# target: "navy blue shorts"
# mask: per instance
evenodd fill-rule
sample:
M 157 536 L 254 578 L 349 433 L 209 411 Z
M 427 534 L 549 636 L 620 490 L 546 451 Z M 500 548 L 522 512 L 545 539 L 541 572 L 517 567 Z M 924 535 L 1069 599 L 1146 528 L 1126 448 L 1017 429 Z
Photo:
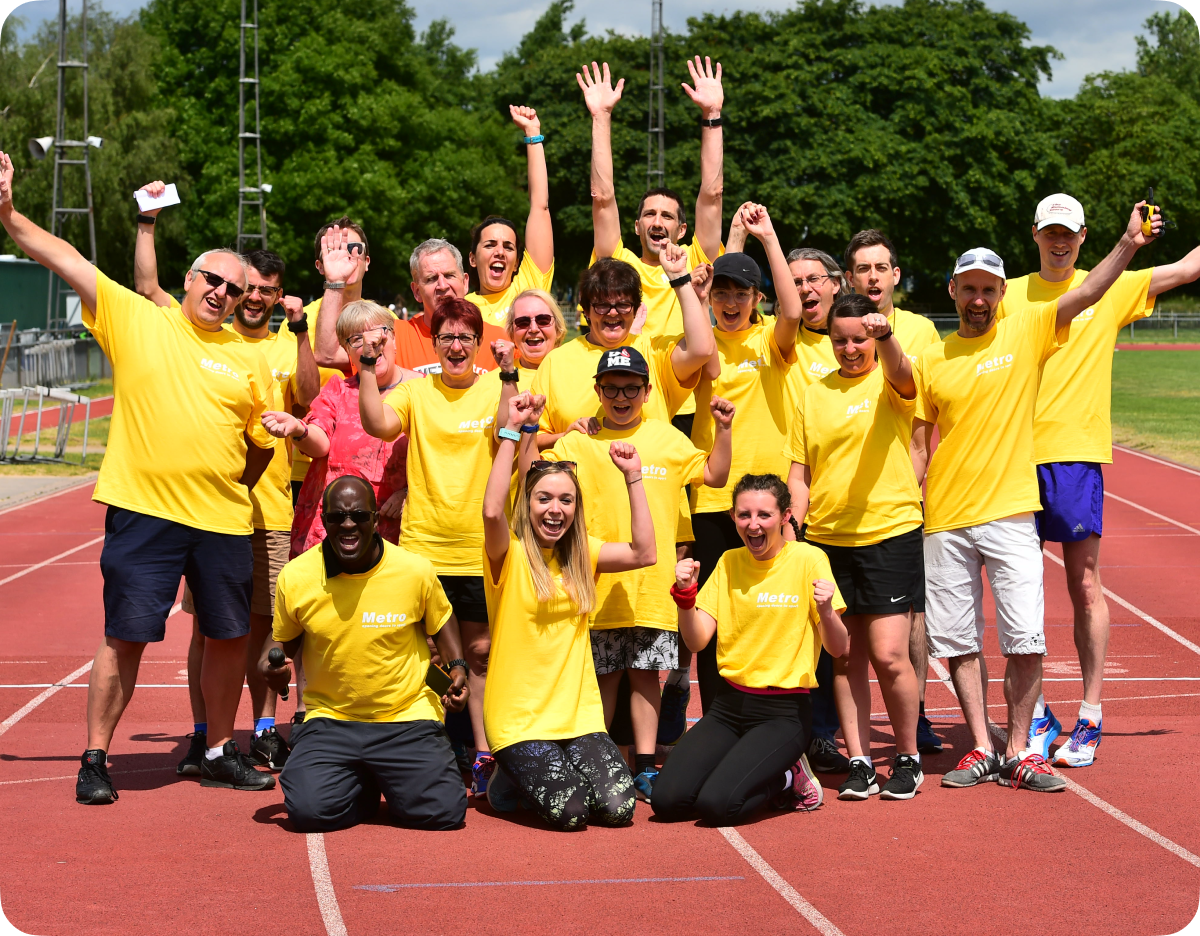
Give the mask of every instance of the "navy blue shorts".
M 105 538 L 100 561 L 104 581 L 105 635 L 130 642 L 155 642 L 164 640 L 166 621 L 178 592 L 181 578 L 186 578 L 194 597 L 200 632 L 213 639 L 239 638 L 248 634 L 253 577 L 252 537 L 203 531 L 182 524 L 109 505 L 105 521 Z
M 1063 462 L 1038 465 L 1037 471 L 1042 509 L 1034 515 L 1040 540 L 1056 542 L 1073 542 L 1085 540 L 1092 534 L 1102 535 L 1104 490 L 1101 464 L 1082 462 Z

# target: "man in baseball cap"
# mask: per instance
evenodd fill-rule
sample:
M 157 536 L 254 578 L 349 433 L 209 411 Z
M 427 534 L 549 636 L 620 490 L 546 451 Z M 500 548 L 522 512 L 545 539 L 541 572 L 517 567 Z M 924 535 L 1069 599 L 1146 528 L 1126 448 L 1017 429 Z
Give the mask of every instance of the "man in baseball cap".
M 1036 233 L 1051 225 L 1061 225 L 1074 233 L 1078 233 L 1085 228 L 1084 211 L 1080 202 L 1071 196 L 1063 193 L 1058 193 L 1042 199 L 1035 210 L 1034 227 Z

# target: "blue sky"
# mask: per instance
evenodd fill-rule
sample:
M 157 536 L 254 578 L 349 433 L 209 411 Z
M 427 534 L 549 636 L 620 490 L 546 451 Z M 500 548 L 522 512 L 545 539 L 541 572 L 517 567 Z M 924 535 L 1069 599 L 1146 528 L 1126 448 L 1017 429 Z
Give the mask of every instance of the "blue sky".
M 1054 96 L 1072 96 L 1087 73 L 1132 67 L 1135 60 L 1134 36 L 1141 32 L 1141 25 L 1152 12 L 1178 9 L 1175 4 L 1156 0 L 1057 0 L 1052 4 L 1041 0 L 990 0 L 989 6 L 1013 13 L 1030 25 L 1034 43 L 1055 45 L 1066 57 L 1055 64 L 1053 81 L 1044 84 L 1043 91 Z M 452 10 L 458 44 L 477 49 L 482 67 L 489 68 L 506 50 L 513 48 L 546 6 L 546 0 L 458 0 L 451 6 L 443 0 L 408 0 L 417 11 L 419 28 Z M 649 0 L 576 0 L 574 19 L 585 18 L 591 32 L 612 29 L 627 34 L 646 33 L 649 28 Z M 668 28 L 681 32 L 688 17 L 708 11 L 785 9 L 794 0 L 745 0 L 735 3 L 724 0 L 664 0 L 664 15 Z M 16 13 L 31 24 L 57 15 L 57 0 L 36 0 L 17 9 Z M 142 7 L 144 0 L 103 0 L 105 8 L 122 15 Z M 71 8 L 77 8 L 79 0 L 71 0 Z

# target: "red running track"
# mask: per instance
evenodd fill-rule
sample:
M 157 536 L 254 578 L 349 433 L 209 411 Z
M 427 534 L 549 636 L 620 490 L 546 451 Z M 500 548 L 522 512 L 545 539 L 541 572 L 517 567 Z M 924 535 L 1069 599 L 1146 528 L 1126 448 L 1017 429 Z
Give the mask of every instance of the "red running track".
M 20 432 L 24 434 L 35 432 L 37 425 L 36 399 L 32 399 L 23 423 L 20 418 L 21 414 L 21 404 L 16 405 L 9 431 L 10 437 L 15 436 Z M 96 419 L 110 416 L 113 410 L 113 396 L 92 398 L 90 406 L 90 419 Z M 42 430 L 57 427 L 62 404 L 56 401 L 45 401 L 42 416 Z M 85 421 L 87 412 L 82 404 L 74 406 L 71 420 L 72 424 Z
M 12 722 L 10 717 L 89 661 L 103 631 L 98 542 L 104 511 L 80 488 L 0 515 L 0 720 L 0 863 L 0 901 L 17 929 L 38 935 L 136 932 L 358 934 L 463 932 L 622 933 L 633 927 L 664 933 L 872 934 L 905 931 L 974 934 L 1029 929 L 1156 936 L 1179 931 L 1195 915 L 1200 891 L 1200 817 L 1191 783 L 1200 737 L 1200 649 L 1200 620 L 1192 597 L 1200 560 L 1200 475 L 1119 451 L 1108 482 L 1103 584 L 1144 616 L 1110 600 L 1113 625 L 1105 694 L 1105 739 L 1095 767 L 1067 773 L 1081 791 L 1049 795 L 999 787 L 949 791 L 937 784 L 970 743 L 953 697 L 932 672 L 926 707 L 948 744 L 946 753 L 925 758 L 926 782 L 917 798 L 906 803 L 842 803 L 834 798 L 840 777 L 826 778 L 827 802 L 816 814 L 772 814 L 730 833 L 687 823 L 659 825 L 641 803 L 632 827 L 561 834 L 542 829 L 524 813 L 509 819 L 472 804 L 464 829 L 447 833 L 413 832 L 378 823 L 320 837 L 289 831 L 279 790 L 263 794 L 208 790 L 173 774 L 190 727 L 184 669 L 188 621 L 172 617 L 165 642 L 148 647 L 134 698 L 118 730 L 109 759 L 122 798 L 111 808 L 75 805 L 72 784 L 84 738 L 86 673 Z M 1062 569 L 1046 558 L 1047 699 L 1069 729 L 1081 694 Z M 989 628 L 992 718 L 1003 723 L 1002 661 Z M 877 691 L 874 739 L 877 762 L 895 753 Z M 248 739 L 249 711 L 243 704 L 238 741 Z

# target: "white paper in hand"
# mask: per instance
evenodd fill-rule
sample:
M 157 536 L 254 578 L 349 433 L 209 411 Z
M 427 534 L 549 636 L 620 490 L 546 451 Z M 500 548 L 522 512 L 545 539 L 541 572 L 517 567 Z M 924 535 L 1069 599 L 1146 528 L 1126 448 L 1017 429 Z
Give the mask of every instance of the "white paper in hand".
M 175 183 L 166 184 L 163 194 L 156 198 L 151 196 L 143 190 L 135 191 L 134 196 L 141 211 L 159 209 L 179 204 L 180 200 Z

